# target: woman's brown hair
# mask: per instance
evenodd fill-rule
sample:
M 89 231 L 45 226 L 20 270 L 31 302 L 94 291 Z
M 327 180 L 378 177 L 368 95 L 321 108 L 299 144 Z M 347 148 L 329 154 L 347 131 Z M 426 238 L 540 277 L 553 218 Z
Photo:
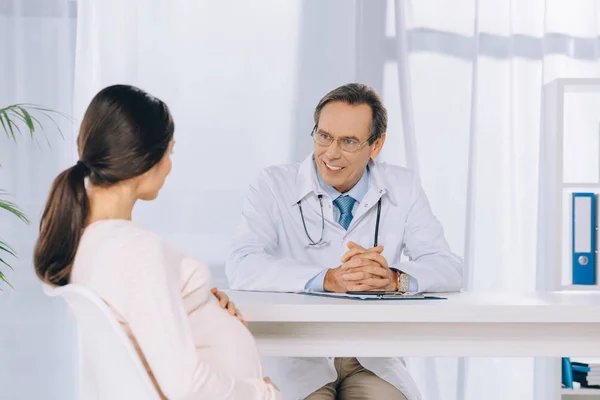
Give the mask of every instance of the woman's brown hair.
M 44 282 L 56 285 L 65 285 L 69 283 L 72 266 L 82 233 L 88 219 L 89 207 L 85 184 L 86 176 L 92 184 L 105 187 L 140 175 L 149 170 L 163 158 L 174 135 L 174 125 L 172 117 L 166 104 L 138 88 L 127 85 L 114 85 L 101 90 L 92 100 L 83 118 L 78 139 L 79 160 L 76 165 L 62 172 L 53 182 L 40 223 L 40 231 L 34 252 L 34 263 L 37 276 Z

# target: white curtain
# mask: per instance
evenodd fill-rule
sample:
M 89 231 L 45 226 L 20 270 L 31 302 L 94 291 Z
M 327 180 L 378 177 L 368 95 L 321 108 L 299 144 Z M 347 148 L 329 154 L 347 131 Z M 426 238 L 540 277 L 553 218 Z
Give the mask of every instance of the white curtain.
M 74 162 L 72 145 L 73 141 L 70 121 L 63 118 L 56 118 L 63 133 L 64 139 L 50 121 L 37 114 L 45 129 L 36 136 L 37 142 L 30 139 L 25 127 L 21 126 L 24 135 L 15 143 L 0 132 L 0 188 L 10 192 L 10 199 L 20 206 L 31 220 L 31 225 L 26 225 L 9 214 L 0 211 L 0 237 L 12 245 L 18 254 L 19 259 L 5 258 L 15 268 L 14 272 L 2 267 L 15 290 L 1 284 L 0 299 L 0 398 L 15 400 L 76 400 L 77 382 L 76 348 L 74 344 L 76 337 L 74 327 L 61 300 L 51 301 L 42 292 L 32 266 L 32 250 L 37 234 L 39 219 L 52 179 L 62 170 Z M 71 115 L 76 25 L 76 1 L 58 0 L 0 0 L 0 108 L 17 103 L 33 103 Z
M 390 62 L 389 76 L 384 77 L 383 91 L 403 107 L 393 107 L 405 138 L 406 159 L 409 167 L 418 168 L 434 210 L 444 224 L 451 245 L 464 256 L 467 269 L 465 288 L 474 291 L 519 291 L 536 289 L 536 245 L 540 124 L 542 116 L 542 85 L 559 77 L 600 77 L 600 15 L 598 2 L 594 0 L 567 1 L 555 0 L 456 0 L 449 2 L 430 0 L 397 1 L 395 5 L 395 24 L 388 24 L 388 37 L 395 42 L 398 57 Z M 413 360 L 411 364 L 428 399 L 552 399 L 545 389 L 561 385 L 542 376 L 535 388 L 533 359 L 473 358 L 453 364 L 450 360 Z
M 388 138 L 381 158 L 417 170 L 450 244 L 467 261 L 466 288 L 475 291 L 535 289 L 535 263 L 538 163 L 542 84 L 558 77 L 599 77 L 598 5 L 596 0 L 409 0 L 306 0 L 234 2 L 178 0 L 79 0 L 73 114 L 77 124 L 94 93 L 113 82 L 135 84 L 168 102 L 176 119 L 176 143 L 173 171 L 158 201 L 140 205 L 135 218 L 212 266 L 217 286 L 225 286 L 222 270 L 225 248 L 237 221 L 246 186 L 262 166 L 302 160 L 311 149 L 312 109 L 327 91 L 350 80 L 368 83 L 382 94 L 390 115 Z M 68 381 L 74 375 L 72 332 L 62 333 L 59 323 L 68 324 L 63 309 L 43 298 L 32 274 L 30 255 L 36 229 L 1 220 L 0 235 L 10 234 L 22 257 L 13 278 L 17 291 L 0 294 L 0 332 L 12 347 L 0 356 L 0 387 L 12 389 L 10 398 L 74 398 Z M 33 101 L 68 112 L 71 86 L 71 2 L 37 0 L 0 6 L 0 31 L 15 59 L 0 57 L 0 88 L 0 102 Z M 533 399 L 534 364 L 532 359 L 482 358 L 463 359 L 411 358 L 410 367 L 427 400 Z M 52 176 L 76 159 L 72 136 L 41 150 L 25 141 L 17 146 L 0 140 L 0 187 L 6 186 L 34 217 L 38 215 Z M 18 389 L 35 394 L 38 381 L 56 389 L 49 396 L 24 396 Z M 72 362 L 63 361 L 59 370 L 48 368 L 62 354 L 68 354 Z M 33 352 L 46 361 L 45 368 L 32 363 Z M 20 375 L 2 373 L 18 365 L 25 371 Z

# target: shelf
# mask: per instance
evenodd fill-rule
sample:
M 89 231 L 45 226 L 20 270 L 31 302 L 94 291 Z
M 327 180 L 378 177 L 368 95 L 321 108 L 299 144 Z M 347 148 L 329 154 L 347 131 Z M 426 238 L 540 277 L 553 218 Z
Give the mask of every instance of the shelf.
M 577 188 L 581 189 L 585 188 L 594 189 L 599 189 L 600 187 L 600 183 L 563 183 L 562 186 L 564 188 Z
M 600 285 L 572 285 L 571 266 L 571 225 L 570 221 L 572 203 L 570 192 L 600 192 L 600 125 L 597 118 L 597 110 L 600 105 L 600 79 L 574 78 L 558 78 L 544 85 L 543 94 L 543 116 L 538 169 L 539 177 L 538 212 L 536 270 L 537 274 L 536 289 L 540 291 L 558 291 L 572 293 L 576 296 L 600 291 Z M 560 388 L 561 374 L 561 359 L 557 357 L 536 359 L 534 400 L 600 400 L 600 389 L 564 389 Z M 548 382 L 558 382 L 549 388 Z
M 556 290 L 561 291 L 571 291 L 584 292 L 588 291 L 593 292 L 600 291 L 600 285 L 572 285 L 568 284 L 570 285 L 562 285 Z
M 596 396 L 600 397 L 600 389 L 592 389 L 584 388 L 572 389 L 562 388 L 561 391 L 561 396 L 562 394 L 564 398 L 566 396 L 564 395 L 571 396 Z

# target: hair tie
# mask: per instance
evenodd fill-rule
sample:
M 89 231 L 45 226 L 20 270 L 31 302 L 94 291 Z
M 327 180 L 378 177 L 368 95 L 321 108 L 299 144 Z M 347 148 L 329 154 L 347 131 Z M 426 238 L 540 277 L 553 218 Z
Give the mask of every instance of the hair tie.
M 80 168 L 81 169 L 87 174 L 92 170 L 90 168 L 87 164 L 80 160 L 78 160 L 76 164 L 76 168 Z

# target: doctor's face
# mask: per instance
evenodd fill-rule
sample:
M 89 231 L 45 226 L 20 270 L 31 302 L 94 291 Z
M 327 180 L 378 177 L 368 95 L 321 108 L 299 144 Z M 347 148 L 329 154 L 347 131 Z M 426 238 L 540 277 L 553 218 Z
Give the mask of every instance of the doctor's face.
M 315 160 L 318 171 L 325 183 L 333 187 L 340 193 L 344 193 L 353 188 L 362 176 L 370 159 L 375 157 L 379 154 L 385 140 L 385 134 L 371 145 L 367 142 L 371 134 L 372 112 L 371 108 L 368 104 L 352 105 L 339 101 L 326 104 L 321 111 L 316 131 L 314 133 L 315 144 L 314 149 Z M 355 150 L 348 151 L 343 148 Z

